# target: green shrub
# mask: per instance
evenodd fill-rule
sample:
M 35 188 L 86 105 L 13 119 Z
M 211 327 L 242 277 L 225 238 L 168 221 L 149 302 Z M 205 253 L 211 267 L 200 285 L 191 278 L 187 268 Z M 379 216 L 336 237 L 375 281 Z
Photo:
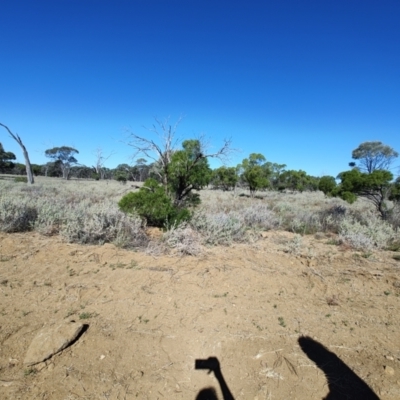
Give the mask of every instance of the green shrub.
M 155 180 L 151 178 L 144 182 L 143 187 L 137 192 L 131 192 L 124 196 L 118 203 L 120 210 L 126 213 L 133 214 L 137 213 L 140 217 L 144 218 L 149 226 L 153 226 L 164 227 L 168 225 L 176 225 L 190 218 L 190 213 L 188 209 L 175 207 L 170 198 L 165 192 L 164 188 Z
M 345 191 L 341 193 L 341 198 L 351 204 L 355 202 L 357 200 L 357 196 L 353 193 L 351 192 Z

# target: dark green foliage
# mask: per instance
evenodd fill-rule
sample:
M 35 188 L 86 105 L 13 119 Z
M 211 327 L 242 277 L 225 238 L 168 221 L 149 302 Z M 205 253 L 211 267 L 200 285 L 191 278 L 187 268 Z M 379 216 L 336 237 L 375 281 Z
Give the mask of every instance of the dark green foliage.
M 58 162 L 63 174 L 63 179 L 68 179 L 70 171 L 72 165 L 77 163 L 75 156 L 79 151 L 71 147 L 65 146 L 60 147 L 56 147 L 49 149 L 45 151 L 45 156 L 51 159 L 56 162 Z
M 269 173 L 269 179 L 271 187 L 275 190 L 283 190 L 279 187 L 283 186 L 280 182 L 280 178 L 281 174 L 285 171 L 286 165 L 287 164 L 281 164 L 269 162 L 266 162 L 264 166 L 264 167 L 268 169 Z
M 349 202 L 354 202 L 357 196 L 361 196 L 366 198 L 372 202 L 383 218 L 387 217 L 387 208 L 385 201 L 388 197 L 391 186 L 391 180 L 393 179 L 393 175 L 390 171 L 384 170 L 375 170 L 370 173 L 365 173 L 361 172 L 357 169 L 351 170 L 340 173 L 338 177 L 341 179 L 341 183 L 336 193 L 345 200 Z
M 0 172 L 8 172 L 13 168 L 15 164 L 12 161 L 16 159 L 16 157 L 14 153 L 10 152 L 6 152 L 3 147 L 2 143 L 0 143 Z
M 213 170 L 212 176 L 212 183 L 214 188 L 218 188 L 224 190 L 224 191 L 233 190 L 238 182 L 238 178 L 237 169 L 233 167 L 227 167 L 223 166 Z
M 269 185 L 269 180 L 270 170 L 267 168 L 265 163 L 266 159 L 262 154 L 256 153 L 251 153 L 248 159 L 244 159 L 238 168 L 241 173 L 241 179 L 249 186 L 250 194 L 253 198 L 257 190 L 261 190 L 266 189 Z
M 301 170 L 295 171 L 297 170 L 288 170 L 281 173 L 279 180 L 280 184 L 280 188 L 284 187 L 284 188 L 289 190 L 302 192 L 306 190 L 310 190 L 313 191 L 318 189 L 318 185 L 319 179 L 312 176 L 307 175 L 305 171 Z
M 331 196 L 334 192 L 334 191 L 337 186 L 337 184 L 335 178 L 331 176 L 324 176 L 320 178 L 318 185 L 318 189 L 324 193 L 326 195 Z
M 187 209 L 174 206 L 170 197 L 165 192 L 164 188 L 155 180 L 151 178 L 145 181 L 143 187 L 137 192 L 133 192 L 129 193 L 122 198 L 118 204 L 120 209 L 124 212 L 134 214 L 132 213 L 137 213 L 140 217 L 144 218 L 149 226 L 165 227 L 167 225 L 177 224 L 190 218 L 190 213 Z
M 211 179 L 212 171 L 209 166 L 207 158 L 205 158 L 201 150 L 200 142 L 197 140 L 187 140 L 182 143 L 183 149 L 173 153 L 168 169 L 168 175 L 169 177 L 167 189 L 174 201 L 174 205 L 181 206 L 191 197 L 192 190 L 199 190 L 208 185 Z
M 400 201 L 400 177 L 398 177 L 392 185 L 391 188 L 389 198 L 390 200 L 398 202 Z
M 354 193 L 347 191 L 342 191 L 344 192 L 340 192 L 340 197 L 344 200 L 348 202 L 350 204 L 354 203 L 357 199 L 357 197 Z
M 119 171 L 114 175 L 114 179 L 123 184 L 126 184 L 127 180 L 127 176 L 126 173 L 122 172 L 123 171 Z

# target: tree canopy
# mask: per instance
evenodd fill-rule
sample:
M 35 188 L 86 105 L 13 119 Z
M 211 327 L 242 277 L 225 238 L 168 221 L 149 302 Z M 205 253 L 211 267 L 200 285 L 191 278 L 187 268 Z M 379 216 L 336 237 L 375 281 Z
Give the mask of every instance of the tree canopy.
M 247 159 L 243 159 L 242 163 L 238 165 L 238 169 L 240 172 L 240 176 L 243 181 L 249 186 L 250 194 L 253 198 L 256 192 L 256 191 L 264 189 L 269 186 L 269 179 L 270 171 L 265 164 L 266 160 L 263 154 L 257 153 L 251 153 Z
M 0 145 L 0 171 L 2 172 L 6 172 L 13 168 L 14 166 L 13 160 L 16 160 L 16 157 L 14 153 L 5 151 L 3 146 L 1 142 Z
M 370 173 L 363 173 L 356 169 L 343 172 L 337 177 L 341 179 L 341 184 L 338 191 L 339 196 L 348 201 L 351 202 L 355 200 L 356 196 L 361 196 L 366 198 L 372 202 L 382 217 L 385 218 L 388 210 L 385 201 L 388 197 L 391 186 L 391 182 L 393 178 L 393 174 L 389 171 L 385 170 L 375 170 Z
M 45 156 L 53 160 L 54 161 L 58 161 L 63 175 L 63 179 L 68 179 L 70 171 L 72 165 L 77 163 L 76 157 L 74 156 L 80 152 L 74 148 L 66 146 L 56 147 L 45 151 Z
M 391 147 L 386 145 L 379 141 L 362 142 L 352 153 L 352 158 L 358 162 L 352 162 L 348 165 L 358 168 L 358 169 L 363 172 L 371 173 L 376 170 L 389 170 L 394 159 L 398 157 L 400 154 Z

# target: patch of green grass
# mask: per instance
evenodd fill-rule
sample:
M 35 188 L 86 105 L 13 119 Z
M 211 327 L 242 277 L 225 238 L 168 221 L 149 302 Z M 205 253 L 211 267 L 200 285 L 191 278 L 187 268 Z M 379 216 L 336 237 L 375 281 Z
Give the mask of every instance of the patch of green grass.
M 94 312 L 90 313 L 91 312 L 84 312 L 79 315 L 79 319 L 86 320 L 84 319 L 89 319 L 93 317 L 96 317 L 98 314 Z
M 131 263 L 125 267 L 127 268 L 125 269 L 140 269 L 138 268 L 138 264 L 135 260 L 131 260 Z
M 363 258 L 367 258 L 366 259 L 371 257 L 372 255 L 372 253 L 370 252 L 364 252 L 366 253 L 362 253 L 361 255 Z
M 114 264 L 110 264 L 109 267 L 113 270 L 117 269 L 118 268 L 124 268 L 128 265 L 127 264 L 120 262 L 118 262 Z
M 37 372 L 38 371 L 34 368 L 28 368 L 30 369 L 25 369 L 24 371 L 24 375 L 25 377 L 36 374 Z
M 279 325 L 283 327 L 286 327 L 286 324 L 283 317 L 278 317 Z
M 149 322 L 149 319 L 146 319 L 142 317 L 144 316 L 139 316 L 138 318 L 140 323 L 142 323 L 142 322 L 146 324 Z
M 217 294 L 212 297 L 217 298 L 227 297 L 227 296 L 229 293 L 230 292 L 226 292 L 223 294 L 219 295 Z
M 337 240 L 333 239 L 329 239 L 326 243 L 326 244 L 331 245 L 338 245 L 339 243 Z
M 392 293 L 389 291 L 384 291 L 384 293 L 387 297 L 388 296 Z

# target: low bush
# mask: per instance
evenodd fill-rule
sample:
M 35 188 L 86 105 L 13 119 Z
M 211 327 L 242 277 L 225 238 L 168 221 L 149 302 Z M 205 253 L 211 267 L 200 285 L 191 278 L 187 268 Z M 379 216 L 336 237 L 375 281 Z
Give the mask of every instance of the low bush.
M 7 233 L 16 232 L 23 232 L 32 230 L 37 216 L 37 211 L 35 207 L 28 198 L 13 197 L 1 195 L 0 200 L 0 230 Z
M 147 238 L 141 226 L 140 217 L 127 215 L 120 211 L 113 202 L 108 201 L 101 204 L 92 205 L 88 202 L 83 202 L 69 209 L 66 217 L 60 228 L 60 233 L 67 241 L 72 242 L 86 244 L 92 243 L 101 244 L 108 242 L 114 243 L 121 247 L 135 247 L 142 246 L 148 242 Z
M 353 215 L 346 216 L 342 221 L 340 225 L 340 230 L 339 239 L 343 242 L 348 244 L 355 249 L 364 250 L 370 250 L 374 248 L 382 249 L 387 247 L 392 241 L 399 237 L 395 229 L 388 223 L 372 212 L 369 212 L 362 215 L 362 219 L 358 219 Z
M 195 256 L 200 254 L 202 250 L 201 243 L 201 238 L 198 232 L 197 232 L 190 226 L 186 223 L 183 223 L 177 227 L 173 227 L 166 232 L 163 236 L 163 241 L 168 249 L 171 249 L 177 253 L 183 255 L 190 255 Z
M 119 201 L 118 205 L 121 211 L 133 215 L 138 215 L 145 220 L 146 224 L 150 226 L 163 227 L 178 225 L 182 222 L 190 219 L 190 212 L 185 208 L 179 208 L 173 205 L 171 199 L 165 192 L 164 188 L 155 180 L 151 178 L 145 181 L 144 185 L 140 188 L 138 192 L 131 192 L 127 194 Z

